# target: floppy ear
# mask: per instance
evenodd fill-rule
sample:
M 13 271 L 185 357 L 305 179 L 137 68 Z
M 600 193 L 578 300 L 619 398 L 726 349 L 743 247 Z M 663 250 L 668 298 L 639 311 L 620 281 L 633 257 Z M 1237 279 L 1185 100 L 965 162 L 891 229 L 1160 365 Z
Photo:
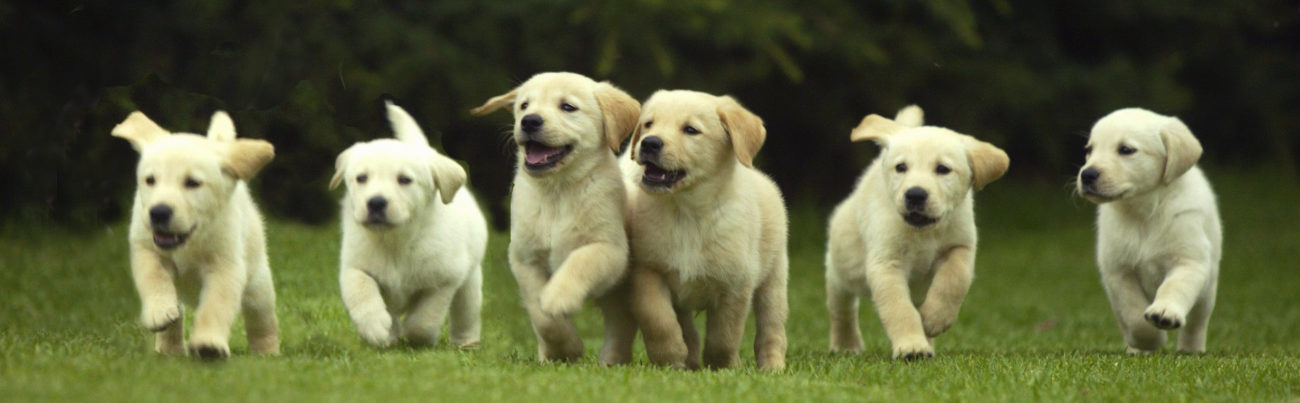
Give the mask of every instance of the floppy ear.
M 851 142 L 856 142 L 866 140 L 870 140 L 883 147 L 886 144 L 887 138 L 904 130 L 905 126 L 899 124 L 889 119 L 876 114 L 870 114 L 861 121 L 858 126 L 853 129 L 850 136 Z
M 614 153 L 618 153 L 621 142 L 633 132 L 640 114 L 640 103 L 625 92 L 606 82 L 599 82 L 594 94 L 602 113 L 605 143 Z
M 434 153 L 431 161 L 431 167 L 432 175 L 443 204 L 449 204 L 453 199 L 455 195 L 464 184 L 467 178 L 467 174 L 463 167 L 455 161 L 447 157 L 440 154 Z
M 1197 162 L 1203 151 L 1201 144 L 1192 134 L 1187 126 L 1176 117 L 1170 117 L 1168 122 L 1161 128 L 1160 133 L 1166 152 L 1166 158 L 1164 170 L 1162 177 L 1162 182 L 1167 184 L 1173 181 L 1191 169 Z
M 513 103 L 515 99 L 517 88 L 511 90 L 505 94 L 499 95 L 488 100 L 482 105 L 469 111 L 476 116 L 481 116 L 490 113 Z
M 403 142 L 419 145 L 428 146 L 427 138 L 412 116 L 402 108 L 389 101 L 385 101 L 388 119 L 397 139 Z
M 270 143 L 263 140 L 251 139 L 238 139 L 229 144 L 228 152 L 222 167 L 225 171 L 229 172 L 241 180 L 250 180 L 268 163 L 274 158 L 274 148 Z
M 989 143 L 977 140 L 972 137 L 963 135 L 966 147 L 967 157 L 971 167 L 972 176 L 971 180 L 973 188 L 977 191 L 981 190 L 988 184 L 1003 176 L 1009 167 L 1009 157 L 1004 151 Z
M 716 111 L 731 140 L 734 152 L 740 163 L 747 167 L 752 167 L 753 159 L 765 141 L 766 131 L 761 118 L 746 109 L 730 96 L 721 96 L 719 100 L 719 104 Z
M 218 141 L 233 141 L 236 137 L 236 133 L 233 121 L 227 113 L 223 111 L 216 111 L 211 118 L 209 127 L 207 133 L 207 138 Z
M 330 180 L 329 187 L 330 190 L 336 189 L 341 183 L 348 163 L 350 153 L 355 146 L 352 146 L 342 152 L 336 157 L 335 166 L 335 172 Z
M 159 139 L 170 135 L 170 133 L 151 120 L 144 114 L 139 111 L 131 113 L 125 120 L 114 127 L 111 131 L 112 136 L 126 139 L 136 151 L 141 151 L 143 147 Z

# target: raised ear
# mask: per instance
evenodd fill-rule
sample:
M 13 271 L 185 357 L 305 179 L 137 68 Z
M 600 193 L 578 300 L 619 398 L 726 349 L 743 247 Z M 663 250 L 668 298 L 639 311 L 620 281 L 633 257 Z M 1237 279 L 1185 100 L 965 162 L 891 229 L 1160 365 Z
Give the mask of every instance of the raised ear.
M 218 141 L 233 141 L 236 137 L 235 127 L 233 121 L 227 113 L 223 111 L 217 111 L 212 116 L 207 133 L 207 138 Z
M 114 127 L 111 131 L 112 136 L 126 139 L 136 151 L 140 151 L 148 144 L 159 139 L 170 135 L 170 133 L 158 125 L 141 112 L 137 111 L 131 113 L 125 120 Z
M 223 164 L 223 169 L 232 174 L 240 180 L 250 180 L 268 163 L 274 158 L 274 147 L 267 141 L 255 139 L 238 139 L 229 144 L 227 155 Z
M 329 184 L 329 189 L 332 190 L 336 188 L 341 184 L 349 159 L 350 153 L 355 146 L 353 146 L 343 151 L 336 157 L 335 166 L 335 172 L 332 177 Z
M 886 144 L 887 138 L 904 130 L 906 127 L 880 115 L 872 114 L 865 117 L 851 132 L 850 138 L 852 143 L 865 140 L 870 140 L 883 147 Z
M 482 116 L 504 107 L 513 103 L 515 99 L 517 89 L 513 89 L 506 93 L 489 99 L 482 105 L 469 111 L 476 116 Z
M 967 157 L 971 167 L 973 188 L 977 191 L 981 190 L 988 184 L 1003 176 L 1008 169 L 1010 161 L 1009 157 L 1004 151 L 989 143 L 977 140 L 972 137 L 962 135 L 966 144 Z
M 427 146 L 429 144 L 425 135 L 414 119 L 402 108 L 389 101 L 385 101 L 388 119 L 397 139 L 400 141 L 413 144 Z
M 463 167 L 455 161 L 447 157 L 435 152 L 431 160 L 431 165 L 432 175 L 443 204 L 449 204 L 453 199 L 455 195 L 465 183 L 467 178 L 467 174 Z
M 631 135 L 637 123 L 640 113 L 640 103 L 625 92 L 606 82 L 599 82 L 594 94 L 601 110 L 604 128 L 604 136 L 606 144 L 614 153 L 618 153 L 621 141 Z
M 766 131 L 762 119 L 746 109 L 733 98 L 729 96 L 721 96 L 717 108 L 717 113 L 732 142 L 733 150 L 740 163 L 747 167 L 752 167 L 753 159 L 765 141 Z
M 1190 131 L 1188 127 L 1176 117 L 1170 117 L 1168 122 L 1161 128 L 1160 133 L 1166 152 L 1166 158 L 1164 170 L 1162 177 L 1162 182 L 1167 184 L 1173 181 L 1188 171 L 1196 164 L 1203 152 L 1202 146 Z

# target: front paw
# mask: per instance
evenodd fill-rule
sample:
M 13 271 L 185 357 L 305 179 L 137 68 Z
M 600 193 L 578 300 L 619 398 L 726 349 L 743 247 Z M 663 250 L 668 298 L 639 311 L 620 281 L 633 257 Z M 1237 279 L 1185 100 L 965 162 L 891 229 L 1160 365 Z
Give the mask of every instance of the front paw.
M 572 314 L 580 309 L 585 299 L 585 295 L 581 292 L 561 283 L 552 281 L 545 286 L 542 291 L 539 299 L 541 310 L 548 315 L 561 316 Z
M 1163 304 L 1158 302 L 1151 305 L 1144 313 L 1144 318 L 1155 327 L 1166 330 L 1177 329 L 1181 327 L 1185 321 L 1182 313 L 1177 312 Z
M 179 305 L 174 302 L 168 303 L 164 302 L 160 303 L 146 303 L 142 311 L 141 322 L 148 329 L 153 332 L 160 332 L 166 330 L 181 318 L 181 309 Z
M 930 358 L 934 356 L 934 351 L 932 346 L 925 338 L 917 338 L 919 339 L 905 341 L 893 344 L 893 359 L 910 360 L 916 360 Z
M 395 335 L 392 329 L 393 325 L 393 318 L 386 312 L 379 312 L 359 319 L 355 323 L 358 333 L 365 342 L 373 346 L 382 348 L 391 345 L 395 340 Z
M 925 333 L 927 337 L 932 338 L 936 337 L 945 332 L 953 326 L 957 319 L 957 311 L 950 309 L 937 308 L 933 304 L 923 304 L 920 309 L 921 316 Z
M 191 340 L 188 346 L 189 355 L 207 361 L 227 359 L 230 355 L 230 351 L 228 343 L 219 341 Z

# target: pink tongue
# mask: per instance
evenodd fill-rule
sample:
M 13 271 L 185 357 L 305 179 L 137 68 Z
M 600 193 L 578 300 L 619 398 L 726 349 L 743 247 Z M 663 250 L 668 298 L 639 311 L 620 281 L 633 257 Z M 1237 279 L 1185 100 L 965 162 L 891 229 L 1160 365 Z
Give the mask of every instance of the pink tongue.
M 530 164 L 537 164 L 546 162 L 551 157 L 559 153 L 560 148 L 542 146 L 534 143 L 529 143 L 526 147 L 526 161 Z

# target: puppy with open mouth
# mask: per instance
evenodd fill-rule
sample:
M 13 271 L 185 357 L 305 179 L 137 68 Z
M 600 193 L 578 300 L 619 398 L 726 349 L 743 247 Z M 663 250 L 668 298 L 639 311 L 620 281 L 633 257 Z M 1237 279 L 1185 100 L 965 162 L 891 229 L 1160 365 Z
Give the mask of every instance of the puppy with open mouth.
M 238 314 L 243 313 L 250 349 L 256 354 L 279 354 L 279 345 L 274 288 L 267 257 L 262 219 L 245 184 L 275 156 L 272 145 L 262 140 L 236 139 L 234 124 L 225 112 L 214 113 L 206 137 L 187 133 L 170 133 L 139 112 L 134 112 L 112 130 L 112 135 L 128 140 L 141 155 L 137 170 L 138 180 L 129 232 L 132 271 L 142 304 L 142 324 L 156 334 L 155 350 L 168 355 L 185 354 L 182 302 L 197 309 L 188 345 L 189 354 L 205 359 L 220 359 L 230 356 L 228 339 L 231 327 Z
M 703 364 L 711 368 L 729 368 L 737 365 L 742 334 L 752 305 L 756 320 L 755 355 L 759 368 L 778 371 L 785 368 L 788 270 L 786 209 L 780 191 L 772 180 L 752 166 L 752 161 L 767 136 L 762 120 L 730 97 L 690 91 L 658 91 L 646 101 L 624 166 L 629 188 L 629 236 L 633 255 L 632 272 L 633 306 L 652 363 L 688 368 L 699 367 L 702 353 Z M 702 352 L 693 313 L 707 311 L 707 331 Z
M 871 140 L 883 148 L 849 197 L 835 209 L 830 219 L 826 260 L 827 304 L 831 323 L 830 348 L 838 352 L 861 352 L 863 343 L 857 321 L 859 296 L 870 293 L 892 347 L 892 357 L 905 359 L 924 358 L 934 355 L 933 339 L 952 327 L 973 278 L 977 236 L 973 210 L 973 193 L 1002 176 L 1010 164 L 1006 153 L 992 145 L 941 127 L 922 126 L 922 111 L 913 105 L 900 111 L 895 120 L 869 114 L 851 133 L 851 141 Z
M 541 361 L 572 361 L 582 357 L 583 344 L 570 316 L 579 310 L 587 299 L 597 299 L 605 318 L 605 338 L 599 361 L 604 364 L 629 363 L 636 326 L 628 308 L 625 286 L 628 255 L 627 235 L 624 228 L 626 195 L 615 155 L 623 139 L 632 133 L 641 105 L 617 87 L 573 73 L 540 73 L 504 94 L 493 98 L 471 112 L 479 116 L 508 106 L 515 118 L 513 133 L 519 162 L 511 196 L 511 238 L 509 248 L 509 262 L 539 343 L 538 352 Z
M 1165 345 L 1166 330 L 1181 329 L 1177 341 L 1179 351 L 1204 352 L 1207 325 L 1215 303 L 1222 244 L 1222 231 L 1214 194 L 1207 179 L 1196 164 L 1202 152 L 1200 143 L 1179 119 L 1136 108 L 1117 110 L 1101 119 L 1092 128 L 1087 147 L 1087 160 L 1078 175 L 1077 193 L 1098 205 L 1097 232 L 1097 256 L 1101 279 L 1130 354 L 1147 354 Z
M 479 344 L 482 276 L 481 263 L 484 257 L 488 237 L 486 221 L 474 197 L 464 185 L 467 175 L 460 165 L 432 148 L 415 120 L 401 108 L 387 101 L 387 114 L 396 138 L 375 140 L 353 145 L 338 156 L 330 188 L 345 182 L 347 191 L 342 203 L 343 238 L 341 251 L 340 284 L 343 301 L 359 335 L 372 346 L 385 347 L 400 339 L 418 347 L 438 344 L 443 323 L 450 316 L 450 341 L 459 348 L 471 348 Z

